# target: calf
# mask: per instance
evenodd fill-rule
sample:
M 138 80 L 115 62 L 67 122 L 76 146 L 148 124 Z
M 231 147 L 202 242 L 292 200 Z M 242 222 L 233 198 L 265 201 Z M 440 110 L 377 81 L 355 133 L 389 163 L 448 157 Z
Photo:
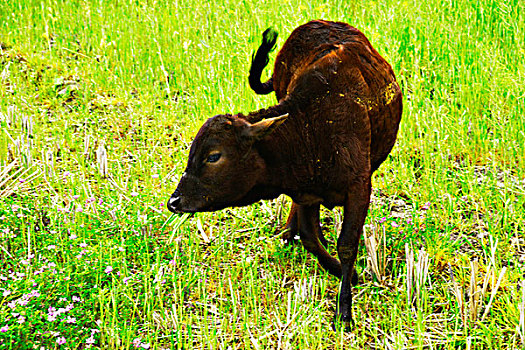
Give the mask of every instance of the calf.
M 305 249 L 313 254 L 328 272 L 342 279 L 335 317 L 349 327 L 352 320 L 351 316 L 353 268 L 369 204 L 372 174 L 386 158 L 394 145 L 402 112 L 402 95 L 391 67 L 378 53 L 360 31 L 344 23 L 316 20 L 303 25 L 294 30 L 277 56 L 272 77 L 265 84 L 260 81 L 261 72 L 268 62 L 268 54 L 275 46 L 277 33 L 269 28 L 263 35 L 263 42 L 252 60 L 249 82 L 255 93 L 265 94 L 275 91 L 278 104 L 247 114 L 222 114 L 208 119 L 198 132 L 191 146 L 187 167 L 176 190 L 168 201 L 168 209 L 173 212 L 191 212 L 214 211 L 228 207 L 249 205 L 262 199 L 271 199 L 286 193 L 293 201 L 284 236 L 287 241 L 298 233 Z M 337 243 L 338 260 L 327 252 L 319 240 L 325 240 L 321 233 L 319 217 L 320 204 L 330 209 L 336 206 L 344 206 L 344 217 Z

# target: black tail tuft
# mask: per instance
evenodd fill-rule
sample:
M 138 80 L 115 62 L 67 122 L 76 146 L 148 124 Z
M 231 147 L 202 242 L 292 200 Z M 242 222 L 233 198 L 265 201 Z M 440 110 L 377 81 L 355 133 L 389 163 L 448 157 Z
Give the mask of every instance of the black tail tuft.
M 263 70 L 269 62 L 269 53 L 275 49 L 278 33 L 272 28 L 267 28 L 263 34 L 263 40 L 257 51 L 252 57 L 252 61 L 249 76 L 249 83 L 251 88 L 258 94 L 267 94 L 275 90 L 273 88 L 272 77 L 266 83 L 261 83 L 260 78 Z

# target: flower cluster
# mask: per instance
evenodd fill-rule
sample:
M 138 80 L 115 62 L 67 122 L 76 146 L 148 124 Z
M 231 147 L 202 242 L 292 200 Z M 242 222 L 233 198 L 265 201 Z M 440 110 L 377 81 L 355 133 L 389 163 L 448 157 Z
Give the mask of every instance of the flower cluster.
M 40 292 L 37 290 L 32 290 L 30 293 L 24 294 L 19 298 L 11 301 L 6 305 L 11 309 L 15 309 L 17 305 L 21 306 L 25 306 L 29 303 L 32 298 L 37 298 L 40 296 Z
M 35 209 L 29 204 L 0 203 L 0 238 L 7 242 L 6 247 L 9 258 L 0 273 L 0 349 L 16 340 L 32 348 L 96 348 L 99 342 L 98 329 L 91 329 L 94 315 L 93 311 L 98 301 L 96 289 L 110 287 L 113 280 L 119 288 L 131 289 L 140 284 L 141 270 L 129 272 L 126 264 L 118 264 L 114 254 L 125 254 L 132 245 L 119 239 L 110 245 L 111 255 L 99 254 L 99 248 L 106 248 L 107 244 L 100 243 L 92 233 L 105 225 L 104 218 L 120 216 L 122 206 L 127 203 L 110 198 L 101 199 L 98 195 L 88 198 L 73 191 L 60 200 L 51 199 L 48 207 Z M 131 346 L 141 349 L 148 349 L 152 347 L 148 341 L 137 338 Z M 131 200 L 142 197 L 139 192 L 127 193 Z M 143 212 L 143 222 L 152 220 Z M 75 175 L 65 172 L 63 178 L 70 178 Z M 93 211 L 98 221 L 91 222 Z M 161 279 L 160 284 L 167 283 Z
M 150 348 L 150 344 L 148 343 L 144 343 L 142 342 L 140 337 L 133 339 L 133 345 L 135 348 L 139 348 L 148 349 Z
M 74 304 L 70 304 L 65 307 L 66 308 L 61 308 L 57 309 L 54 307 L 49 307 L 48 310 L 47 317 L 47 321 L 52 322 L 56 321 L 62 314 L 65 314 L 70 311 L 74 308 Z M 59 320 L 64 321 L 68 323 L 75 323 L 76 321 L 75 317 L 67 316 L 67 320 L 66 318 L 62 318 Z

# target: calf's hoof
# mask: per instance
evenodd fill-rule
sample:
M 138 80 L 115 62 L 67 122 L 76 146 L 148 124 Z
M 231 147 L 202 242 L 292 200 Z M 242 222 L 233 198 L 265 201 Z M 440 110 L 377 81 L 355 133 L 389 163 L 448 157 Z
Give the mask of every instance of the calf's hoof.
M 337 332 L 341 330 L 341 329 L 345 332 L 352 332 L 355 326 L 355 324 L 352 318 L 348 320 L 344 320 L 339 317 L 336 316 L 334 320 L 332 322 L 332 327 L 333 331 Z
M 300 241 L 297 235 L 297 232 L 292 231 L 290 228 L 284 228 L 281 232 L 281 239 L 285 247 L 286 246 L 291 246 L 299 242 Z
M 334 319 L 332 323 L 332 327 L 334 331 L 338 331 L 342 329 L 343 329 L 344 332 L 351 332 L 353 329 L 355 325 L 350 311 L 349 309 L 347 313 L 340 313 L 336 312 Z

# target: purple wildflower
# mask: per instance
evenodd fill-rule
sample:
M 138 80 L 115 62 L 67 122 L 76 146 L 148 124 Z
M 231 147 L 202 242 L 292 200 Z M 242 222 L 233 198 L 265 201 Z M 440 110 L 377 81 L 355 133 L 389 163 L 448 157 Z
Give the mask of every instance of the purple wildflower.
M 135 347 L 139 347 L 141 344 L 141 338 L 136 338 L 133 340 L 133 344 Z

